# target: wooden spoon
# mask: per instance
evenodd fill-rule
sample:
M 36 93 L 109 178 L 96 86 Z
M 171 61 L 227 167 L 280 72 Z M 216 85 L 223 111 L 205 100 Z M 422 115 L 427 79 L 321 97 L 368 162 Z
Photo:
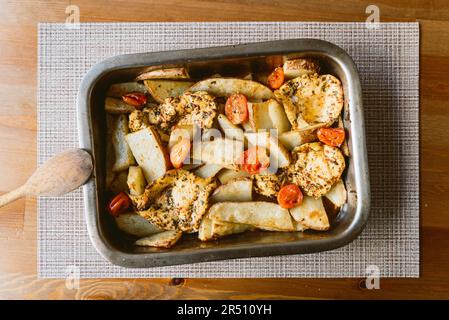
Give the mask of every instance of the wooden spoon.
M 0 207 L 24 196 L 60 196 L 73 190 L 84 184 L 91 175 L 93 167 L 92 159 L 89 153 L 81 149 L 71 149 L 58 154 L 51 158 L 35 171 L 25 184 L 10 192 L 0 196 Z

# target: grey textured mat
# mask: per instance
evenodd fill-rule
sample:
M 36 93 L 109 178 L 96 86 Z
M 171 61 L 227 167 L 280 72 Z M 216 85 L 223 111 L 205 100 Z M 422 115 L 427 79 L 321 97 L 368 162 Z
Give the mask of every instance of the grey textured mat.
M 378 266 L 382 277 L 419 277 L 419 95 L 418 88 L 419 66 L 419 25 L 415 23 L 396 23 L 380 24 L 380 29 L 367 29 L 364 23 L 243 23 L 156 23 L 82 24 L 79 29 L 66 29 L 63 24 L 43 24 L 39 25 L 38 155 L 40 163 L 59 151 L 78 145 L 76 118 L 76 96 L 81 79 L 91 66 L 104 59 L 118 54 L 213 46 L 293 38 L 318 38 L 333 42 L 346 50 L 353 58 L 360 72 L 363 92 L 372 195 L 370 220 L 363 234 L 351 244 L 337 250 L 316 254 L 245 259 L 148 269 L 127 269 L 114 266 L 103 259 L 92 246 L 89 240 L 83 216 L 83 201 L 80 189 L 64 197 L 40 199 L 38 205 L 39 222 L 38 227 L 38 268 L 40 277 L 60 278 L 74 270 L 79 270 L 81 277 L 322 277 L 363 277 L 368 264 Z

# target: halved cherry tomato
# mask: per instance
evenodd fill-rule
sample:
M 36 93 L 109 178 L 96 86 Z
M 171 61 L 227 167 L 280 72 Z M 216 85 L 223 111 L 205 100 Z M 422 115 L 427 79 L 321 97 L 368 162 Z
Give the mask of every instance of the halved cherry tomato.
M 345 139 L 345 132 L 343 128 L 320 128 L 317 132 L 317 136 L 320 141 L 330 146 L 337 147 L 341 146 Z
M 122 100 L 127 104 L 132 106 L 139 107 L 146 104 L 147 102 L 147 98 L 145 94 L 138 92 L 132 92 L 122 96 Z
M 278 67 L 268 76 L 267 81 L 268 86 L 272 89 L 277 89 L 282 86 L 282 85 L 284 81 L 284 72 L 282 67 Z
M 110 214 L 115 217 L 119 216 L 122 213 L 126 212 L 131 206 L 131 201 L 127 194 L 124 192 L 122 192 L 118 194 L 109 202 L 107 209 Z
M 277 198 L 279 205 L 283 208 L 289 209 L 302 203 L 303 197 L 303 195 L 301 191 L 297 185 L 293 184 L 289 184 L 282 187 L 279 192 Z
M 248 110 L 247 99 L 244 94 L 232 94 L 227 100 L 225 106 L 225 113 L 228 119 L 235 125 L 243 123 L 247 121 L 249 116 Z
M 268 168 L 270 164 L 270 159 L 265 148 L 259 147 L 253 147 L 248 149 L 243 153 L 241 161 L 242 169 L 243 170 L 251 174 L 257 174 L 262 171 Z
M 183 138 L 171 148 L 170 155 L 170 160 L 174 168 L 181 168 L 185 159 L 189 156 L 190 148 L 190 140 L 186 138 Z

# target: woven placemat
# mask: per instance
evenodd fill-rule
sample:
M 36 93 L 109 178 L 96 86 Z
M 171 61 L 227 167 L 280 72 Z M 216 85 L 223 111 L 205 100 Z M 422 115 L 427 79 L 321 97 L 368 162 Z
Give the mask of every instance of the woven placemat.
M 419 277 L 419 98 L 418 86 L 419 66 L 419 25 L 415 23 L 381 23 L 377 29 L 368 29 L 364 23 L 253 23 L 154 23 L 82 24 L 76 29 L 67 28 L 62 24 L 39 24 L 38 162 L 41 163 L 59 151 L 78 146 L 76 119 L 76 96 L 81 79 L 91 66 L 106 58 L 119 54 L 214 46 L 293 38 L 318 38 L 338 44 L 352 56 L 360 72 L 364 98 L 364 107 L 372 193 L 370 218 L 365 230 L 356 241 L 340 249 L 317 254 L 242 259 L 149 269 L 128 269 L 115 266 L 104 260 L 95 250 L 89 240 L 83 214 L 83 197 L 80 189 L 60 198 L 39 199 L 38 206 L 39 221 L 38 226 L 38 273 L 40 277 L 61 278 L 74 271 L 82 277 L 325 277 L 365 277 L 368 265 L 378 266 L 381 277 Z

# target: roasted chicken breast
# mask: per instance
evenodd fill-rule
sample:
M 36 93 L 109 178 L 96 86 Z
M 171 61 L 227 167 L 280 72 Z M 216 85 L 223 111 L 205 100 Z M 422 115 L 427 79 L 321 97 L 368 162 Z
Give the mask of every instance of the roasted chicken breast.
M 197 232 L 203 215 L 207 212 L 209 196 L 216 187 L 216 184 L 212 178 L 208 179 L 203 179 L 196 176 L 192 173 L 181 169 L 169 171 L 162 177 L 155 181 L 146 188 L 144 194 L 140 196 L 131 196 L 133 203 L 138 209 L 138 214 L 160 228 L 167 230 L 180 230 L 186 232 Z
M 204 91 L 193 92 L 187 92 L 179 97 L 171 97 L 166 99 L 163 103 L 132 112 L 129 117 L 130 125 L 130 131 L 137 131 L 152 124 L 158 131 L 162 138 L 169 135 L 174 125 L 181 125 L 194 124 L 202 128 L 211 128 L 217 113 L 217 105 L 215 102 L 215 98 Z
M 340 80 L 331 75 L 305 74 L 283 84 L 275 93 L 276 98 L 283 103 L 288 119 L 292 125 L 292 129 L 303 129 L 321 123 L 332 123 L 337 119 L 341 112 L 343 105 L 343 91 Z
M 345 167 L 345 159 L 340 149 L 323 144 L 318 142 L 304 144 L 292 150 L 295 160 L 287 169 L 288 179 L 293 183 L 299 185 L 306 194 L 317 199 L 328 192 L 339 179 Z
M 251 176 L 253 177 L 254 189 L 257 193 L 270 198 L 275 198 L 280 190 L 282 181 L 282 177 L 275 174 L 258 174 Z

